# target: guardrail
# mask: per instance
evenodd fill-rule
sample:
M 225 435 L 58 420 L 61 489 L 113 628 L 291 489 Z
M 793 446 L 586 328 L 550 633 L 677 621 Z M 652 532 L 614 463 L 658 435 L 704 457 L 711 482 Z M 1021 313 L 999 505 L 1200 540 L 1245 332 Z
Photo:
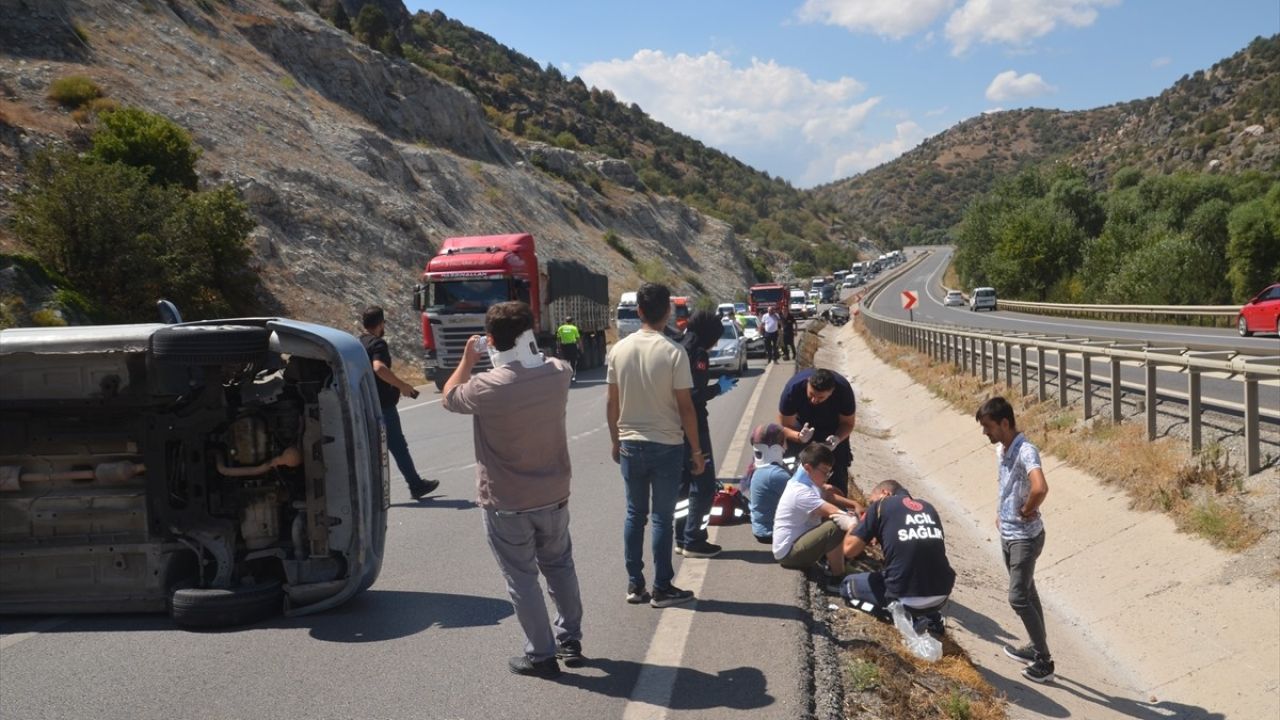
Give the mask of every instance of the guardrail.
M 1211 325 L 1218 325 L 1220 320 L 1226 320 L 1222 324 L 1228 327 L 1233 324 L 1240 311 L 1239 305 L 1225 306 L 1157 306 L 1047 303 L 1009 300 L 998 300 L 998 306 L 1003 309 L 1055 316 L 1076 317 L 1096 317 L 1123 320 L 1169 320 L 1194 318 L 1198 320 L 1209 319 Z
M 957 327 L 895 320 L 877 314 L 868 309 L 884 286 L 867 293 L 860 313 L 873 336 L 915 348 L 939 361 L 951 362 L 985 381 L 998 382 L 1002 369 L 1006 385 L 1028 395 L 1029 369 L 1028 353 L 1033 353 L 1037 396 L 1043 403 L 1047 398 L 1047 375 L 1053 375 L 1062 408 L 1068 405 L 1068 385 L 1073 377 L 1079 378 L 1085 419 L 1092 417 L 1096 385 L 1110 386 L 1112 422 L 1122 422 L 1122 400 L 1125 394 L 1142 394 L 1148 441 L 1157 436 L 1157 402 L 1162 399 L 1185 402 L 1188 407 L 1191 452 L 1199 453 L 1202 443 L 1202 412 L 1206 409 L 1219 409 L 1242 415 L 1247 469 L 1250 474 L 1262 469 L 1260 426 L 1264 415 L 1269 422 L 1280 422 L 1280 410 L 1259 407 L 1258 382 L 1280 379 L 1280 356 L 1252 356 L 1229 351 L 1201 351 L 1180 347 L 1159 347 L 1144 343 L 1126 343 L 1109 340 L 971 330 Z M 1241 404 L 1203 398 L 1201 387 L 1204 372 L 1222 372 L 1239 379 L 1242 387 Z M 1187 374 L 1186 394 L 1157 390 L 1156 375 L 1160 368 L 1172 368 Z M 1121 368 L 1123 364 L 1144 368 L 1144 383 L 1125 383 L 1121 378 Z M 1094 380 L 1094 361 L 1108 365 L 1107 380 Z M 1056 366 L 1046 369 L 1046 356 L 1056 354 Z M 1070 369 L 1069 359 L 1079 358 L 1080 371 Z M 1015 387 L 1013 373 L 1016 366 L 1020 381 Z

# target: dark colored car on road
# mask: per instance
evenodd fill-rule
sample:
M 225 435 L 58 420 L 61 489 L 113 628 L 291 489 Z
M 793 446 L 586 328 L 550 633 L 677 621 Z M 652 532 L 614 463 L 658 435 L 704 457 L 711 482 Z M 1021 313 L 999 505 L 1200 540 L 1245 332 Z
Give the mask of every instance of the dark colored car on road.
M 1280 283 L 1275 283 L 1264 289 L 1242 307 L 1237 318 L 1237 328 L 1240 336 L 1247 337 L 1259 332 L 1264 333 L 1274 333 L 1280 336 Z
M 276 613 L 303 614 L 335 607 L 373 584 L 380 571 L 386 535 L 389 482 L 384 433 L 372 370 L 363 347 L 354 336 L 332 328 L 284 319 L 261 318 L 190 323 L 8 329 L 0 335 L 0 613 L 167 612 L 185 628 L 246 624 Z

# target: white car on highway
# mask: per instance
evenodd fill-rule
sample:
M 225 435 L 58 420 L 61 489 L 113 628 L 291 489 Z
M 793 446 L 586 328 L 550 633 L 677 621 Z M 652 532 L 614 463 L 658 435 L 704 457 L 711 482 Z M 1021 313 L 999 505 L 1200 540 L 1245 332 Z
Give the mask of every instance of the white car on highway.
M 944 300 L 944 305 L 949 306 L 964 306 L 966 303 L 962 292 L 958 290 L 949 290 Z
M 727 372 L 739 376 L 743 375 L 748 366 L 747 351 L 747 340 L 738 332 L 738 324 L 726 318 L 722 323 L 722 335 L 713 348 L 709 351 L 710 367 L 711 371 Z
M 991 287 L 980 287 L 974 289 L 970 299 L 970 310 L 975 311 L 985 309 L 993 311 L 997 311 L 997 299 L 996 290 Z

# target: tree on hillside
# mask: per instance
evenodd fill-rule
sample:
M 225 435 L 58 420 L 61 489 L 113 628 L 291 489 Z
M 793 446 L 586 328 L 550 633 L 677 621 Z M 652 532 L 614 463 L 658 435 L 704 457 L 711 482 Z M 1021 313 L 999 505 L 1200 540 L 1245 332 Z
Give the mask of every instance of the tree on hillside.
M 181 129 L 161 117 L 137 109 L 113 113 L 116 125 L 105 124 L 93 138 L 94 152 L 81 156 L 68 152 L 42 153 L 33 163 L 26 188 L 15 197 L 14 228 L 19 238 L 32 248 L 39 259 L 63 275 L 102 310 L 104 320 L 135 321 L 153 317 L 155 300 L 167 296 L 193 318 L 222 316 L 255 311 L 257 278 L 249 267 L 250 252 L 244 241 L 255 223 L 233 189 L 227 186 L 206 192 L 194 192 L 194 160 L 199 154 Z
M 99 116 L 101 127 L 92 137 L 92 155 L 107 163 L 121 163 L 143 170 L 152 184 L 177 186 L 190 190 L 196 190 L 198 180 L 195 167 L 202 152 L 192 141 L 186 130 L 161 115 L 130 107 L 104 113 Z
M 357 40 L 371 47 L 380 49 L 385 38 L 392 33 L 391 25 L 384 12 L 378 5 L 366 4 L 361 9 L 352 27 L 353 33 Z
M 1228 223 L 1229 241 L 1227 252 L 1229 265 L 1228 276 L 1234 298 L 1238 302 L 1244 302 L 1269 283 L 1280 280 L 1280 182 L 1276 182 L 1264 198 L 1259 198 L 1238 206 L 1231 212 Z

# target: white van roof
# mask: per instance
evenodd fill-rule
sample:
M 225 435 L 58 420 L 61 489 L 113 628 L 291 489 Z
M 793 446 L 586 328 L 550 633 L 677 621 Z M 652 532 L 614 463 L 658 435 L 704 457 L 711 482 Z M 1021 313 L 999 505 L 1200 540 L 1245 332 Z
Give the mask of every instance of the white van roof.
M 637 292 L 633 291 L 628 292 L 623 292 L 620 297 L 619 305 L 633 305 L 637 304 Z

